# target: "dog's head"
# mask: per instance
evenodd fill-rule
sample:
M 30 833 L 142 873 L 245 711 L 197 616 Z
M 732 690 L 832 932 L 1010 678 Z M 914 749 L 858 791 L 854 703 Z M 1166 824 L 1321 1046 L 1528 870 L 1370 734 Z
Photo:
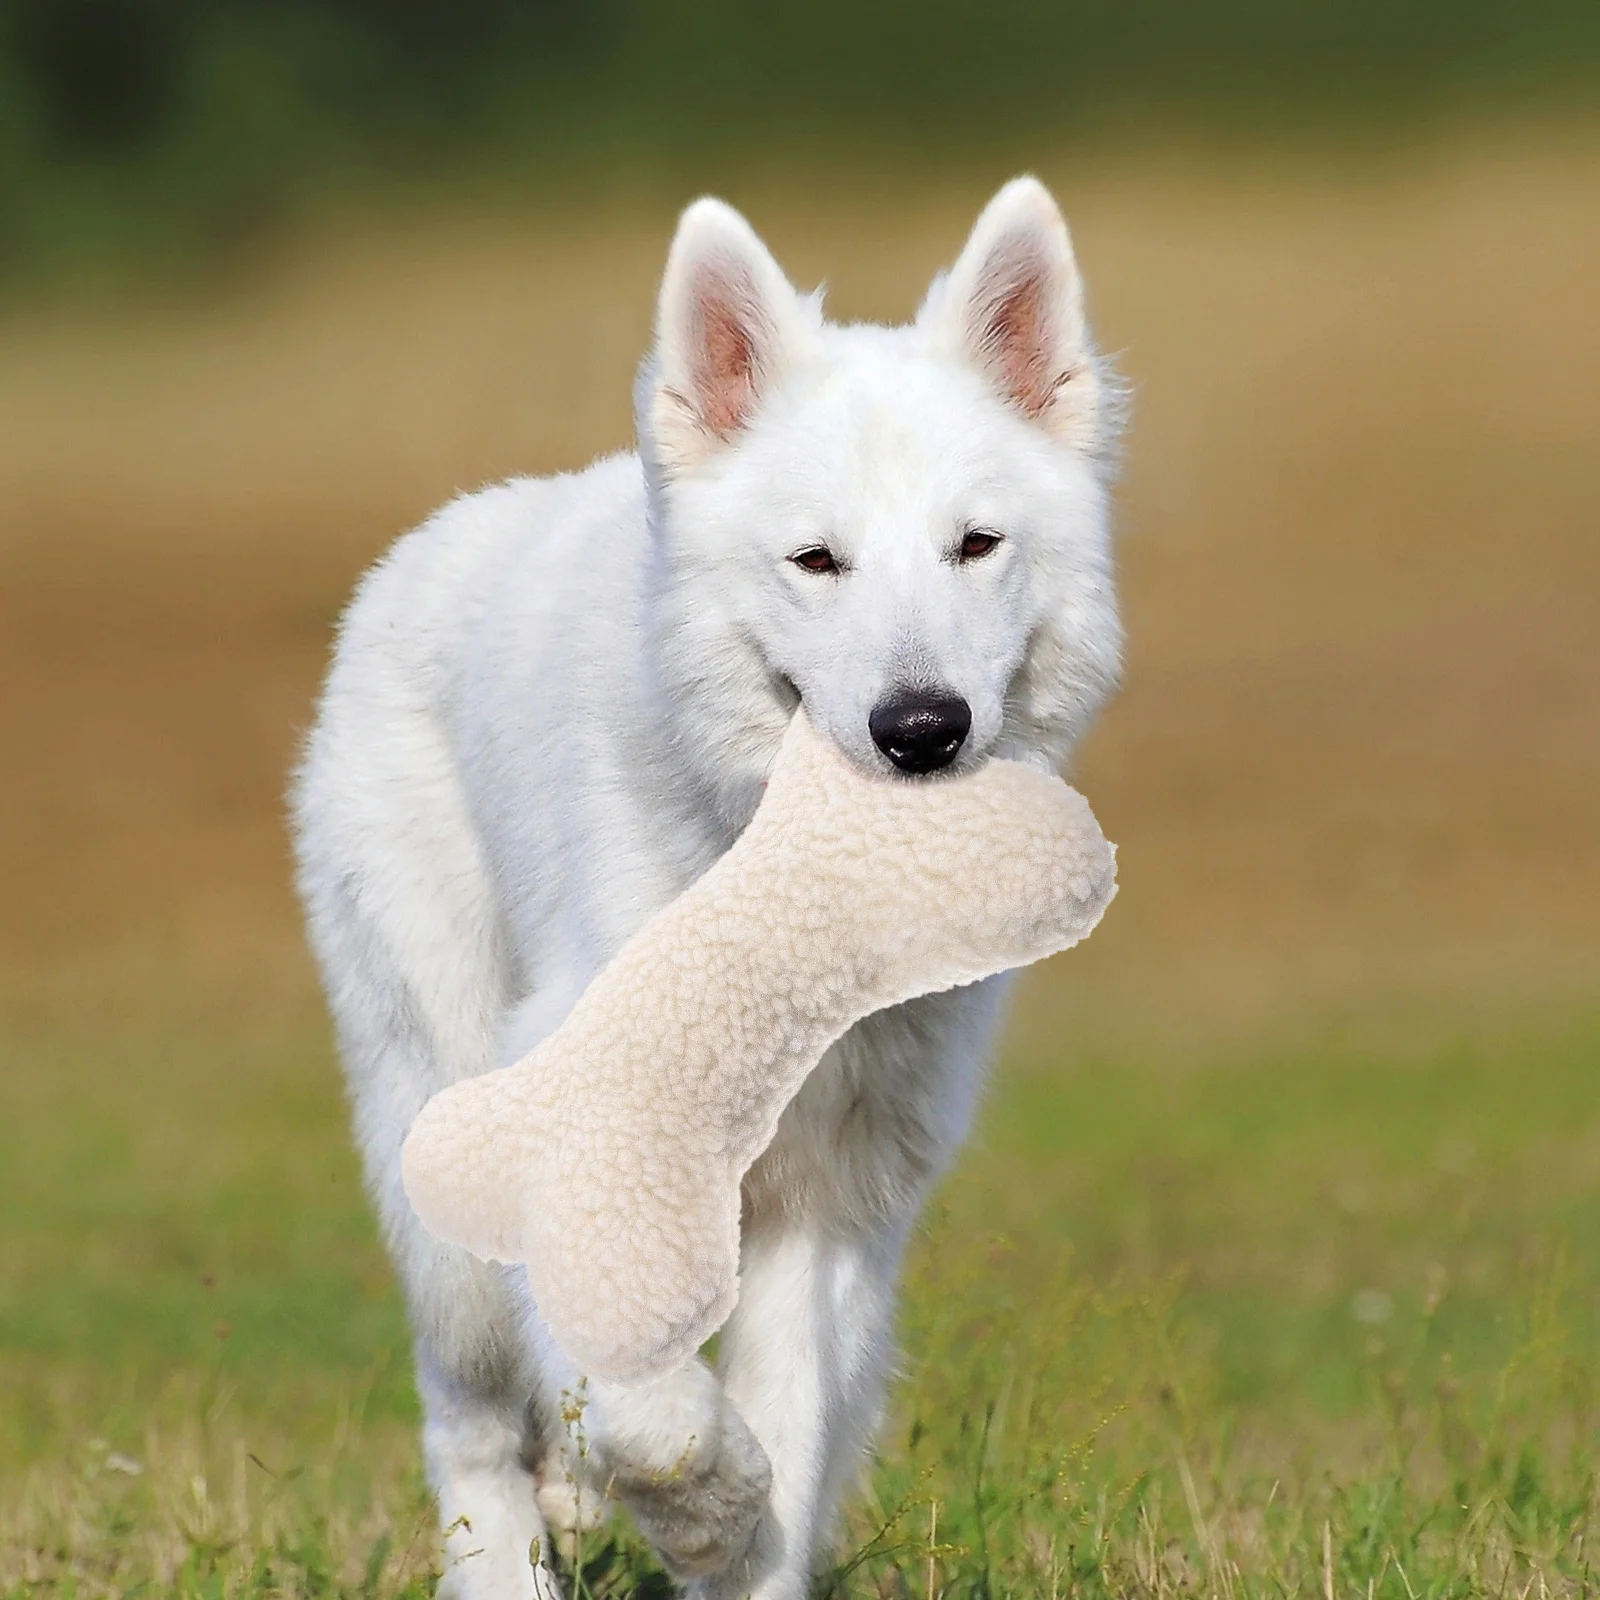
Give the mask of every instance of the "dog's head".
M 1109 547 L 1107 479 L 1112 427 L 1105 380 L 1088 339 L 1079 271 L 1060 211 L 1042 184 L 1025 177 L 1005 186 L 983 212 L 953 269 L 937 277 L 914 323 L 902 328 L 828 325 L 818 296 L 800 296 L 742 216 L 717 200 L 698 200 L 681 218 L 660 293 L 655 354 L 642 372 L 637 405 L 657 538 L 661 666 L 691 720 L 682 734 L 737 787 L 766 770 L 797 694 L 821 728 L 859 765 L 914 775 L 966 768 L 996 753 L 1057 767 L 1117 679 L 1120 639 Z

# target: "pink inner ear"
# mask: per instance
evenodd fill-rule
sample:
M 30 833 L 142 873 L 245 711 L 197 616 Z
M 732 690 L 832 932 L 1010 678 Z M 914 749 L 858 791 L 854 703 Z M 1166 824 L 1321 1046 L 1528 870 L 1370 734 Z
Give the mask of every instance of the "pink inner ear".
M 1047 409 L 1067 374 L 1057 370 L 1047 290 L 1048 273 L 1040 262 L 1013 260 L 996 293 L 988 300 L 978 343 L 979 353 L 1002 388 L 1028 416 L 1037 417 Z
M 719 437 L 729 438 L 747 420 L 754 399 L 756 348 L 751 322 L 753 316 L 747 298 L 740 295 L 738 287 L 718 272 L 703 272 L 695 286 L 698 311 L 698 335 L 694 371 L 697 403 L 704 426 Z

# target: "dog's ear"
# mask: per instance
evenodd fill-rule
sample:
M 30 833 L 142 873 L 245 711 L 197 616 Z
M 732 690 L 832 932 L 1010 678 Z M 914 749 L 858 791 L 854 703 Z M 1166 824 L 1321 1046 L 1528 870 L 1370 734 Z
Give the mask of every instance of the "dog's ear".
M 652 393 L 648 397 L 648 422 L 655 458 L 669 477 L 707 459 L 745 427 L 778 382 L 814 345 L 817 321 L 811 305 L 797 294 L 763 243 L 739 213 L 719 200 L 703 197 L 682 215 L 668 258 L 658 304 Z
M 1037 179 L 1024 176 L 1007 183 L 983 210 L 955 266 L 935 283 L 917 320 L 936 346 L 975 364 L 1007 402 L 1064 442 L 1093 451 L 1099 444 L 1101 396 L 1084 314 L 1082 285 L 1067 227 L 1051 194 Z

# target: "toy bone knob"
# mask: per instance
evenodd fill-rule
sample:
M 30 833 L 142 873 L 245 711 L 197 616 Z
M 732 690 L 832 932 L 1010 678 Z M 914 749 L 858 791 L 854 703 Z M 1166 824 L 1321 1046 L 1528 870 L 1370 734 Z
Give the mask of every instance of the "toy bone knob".
M 453 1084 L 426 1105 L 404 1143 L 401 1172 L 409 1199 L 429 1230 L 485 1259 L 525 1263 L 532 1297 L 556 1339 L 584 1372 L 619 1382 L 641 1380 L 679 1366 L 728 1318 L 737 1296 L 741 1178 L 773 1137 L 780 1115 L 828 1047 L 859 1019 L 880 1008 L 1026 964 L 1075 944 L 1091 932 L 1115 892 L 1114 854 L 1083 798 L 1057 778 L 1015 762 L 991 761 L 967 776 L 909 782 L 855 769 L 800 711 L 792 720 L 754 819 L 726 855 L 623 945 L 558 1030 L 513 1067 Z

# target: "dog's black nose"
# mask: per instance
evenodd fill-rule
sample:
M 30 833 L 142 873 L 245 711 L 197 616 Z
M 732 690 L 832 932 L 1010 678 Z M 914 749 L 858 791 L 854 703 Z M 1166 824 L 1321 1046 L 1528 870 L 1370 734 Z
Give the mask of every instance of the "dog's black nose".
M 955 758 L 971 727 L 971 709 L 960 695 L 932 693 L 900 696 L 880 704 L 869 716 L 869 730 L 876 745 L 898 769 L 911 774 L 925 774 L 945 767 Z

